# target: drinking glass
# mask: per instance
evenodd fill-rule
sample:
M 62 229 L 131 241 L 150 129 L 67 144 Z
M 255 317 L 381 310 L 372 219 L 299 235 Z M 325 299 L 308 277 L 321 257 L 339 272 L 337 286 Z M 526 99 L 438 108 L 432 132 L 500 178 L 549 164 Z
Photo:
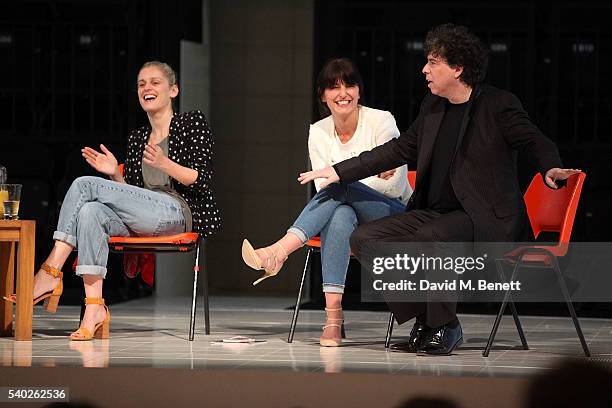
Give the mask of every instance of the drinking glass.
M 22 186 L 21 184 L 0 184 L 0 204 L 3 211 L 4 219 L 18 219 L 19 206 Z

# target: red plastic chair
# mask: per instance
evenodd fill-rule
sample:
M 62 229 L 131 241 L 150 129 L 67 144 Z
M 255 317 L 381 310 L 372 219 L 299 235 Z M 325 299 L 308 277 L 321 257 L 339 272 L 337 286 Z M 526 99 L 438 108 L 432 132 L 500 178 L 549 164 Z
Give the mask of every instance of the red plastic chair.
M 581 173 L 568 179 L 566 187 L 558 190 L 551 189 L 546 186 L 540 174 L 535 175 L 524 196 L 529 218 L 535 238 L 542 232 L 554 232 L 559 233 L 559 242 L 554 246 L 547 246 L 535 245 L 516 249 L 507 255 L 515 265 L 512 281 L 521 266 L 554 268 L 559 278 L 560 284 L 582 346 L 586 356 L 591 356 L 586 343 L 558 265 L 556 258 L 566 255 L 577 208 L 586 173 Z M 524 351 L 529 349 L 518 315 L 515 305 L 509 292 L 507 292 L 495 322 L 483 354 L 484 358 L 488 356 L 502 317 L 505 311 L 506 305 L 510 306 L 511 311 Z M 394 314 L 390 313 L 385 344 L 385 348 L 389 348 L 394 324 Z
M 296 301 L 288 338 L 288 343 L 292 343 L 299 313 L 303 288 L 311 254 L 315 251 L 320 252 L 321 244 L 320 236 L 316 236 L 306 242 L 305 246 L 307 247 L 307 254 Z M 408 180 L 414 191 L 416 179 L 416 171 L 408 171 Z M 342 338 L 345 338 L 344 325 L 342 323 L 341 330 Z M 387 338 L 390 338 L 390 333 L 388 330 Z M 392 323 L 392 316 L 390 320 Z
M 199 263 L 201 243 L 201 238 L 198 233 L 190 232 L 183 233 L 169 236 L 145 237 L 111 237 L 109 240 L 109 247 L 112 252 L 135 253 L 169 252 L 188 253 L 195 249 L 196 253 L 193 270 L 194 276 L 192 294 L 192 301 L 190 317 L 189 334 L 189 341 L 193 341 L 195 329 L 195 319 L 197 292 L 198 275 L 200 271 Z M 210 335 L 208 280 L 206 271 L 204 268 L 203 273 L 204 306 L 205 320 L 205 334 Z M 119 168 L 123 175 L 123 163 Z
M 505 261 L 514 264 L 513 271 L 509 281 L 514 280 L 521 267 L 544 267 L 553 269 L 556 273 L 561 291 L 563 295 L 572 319 L 586 358 L 591 356 L 583 334 L 557 259 L 567 254 L 576 213 L 586 173 L 579 173 L 568 178 L 565 188 L 554 190 L 547 187 L 539 173 L 535 175 L 526 192 L 524 197 L 531 226 L 536 240 L 541 232 L 553 232 L 559 234 L 559 239 L 556 245 L 552 246 L 537 245 L 521 247 L 506 255 Z M 509 290 L 505 296 L 495 321 L 483 354 L 484 358 L 488 356 L 500 323 L 507 305 L 514 309 L 514 305 Z M 521 330 L 518 330 L 525 349 L 526 343 Z M 503 278 L 503 272 L 498 262 L 498 269 Z M 516 314 L 515 319 L 520 327 Z

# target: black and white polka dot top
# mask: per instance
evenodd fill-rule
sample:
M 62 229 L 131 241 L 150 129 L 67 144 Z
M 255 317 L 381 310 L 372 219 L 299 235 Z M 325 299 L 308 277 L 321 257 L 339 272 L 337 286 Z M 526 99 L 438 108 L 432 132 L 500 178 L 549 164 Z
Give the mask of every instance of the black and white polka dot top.
M 192 213 L 193 221 L 193 231 L 199 233 L 204 237 L 211 235 L 220 229 L 221 219 L 210 184 L 213 173 L 212 162 L 214 141 L 207 120 L 201 111 L 197 110 L 185 113 L 175 114 L 171 120 L 168 141 L 168 155 L 170 159 L 181 165 L 198 171 L 198 176 L 195 182 L 188 187 L 171 178 L 176 191 L 185 199 Z M 145 145 L 150 135 L 151 127 L 147 125 L 131 131 L 128 137 L 127 152 L 124 168 L 124 179 L 129 184 L 143 188 L 142 165 L 142 158 Z

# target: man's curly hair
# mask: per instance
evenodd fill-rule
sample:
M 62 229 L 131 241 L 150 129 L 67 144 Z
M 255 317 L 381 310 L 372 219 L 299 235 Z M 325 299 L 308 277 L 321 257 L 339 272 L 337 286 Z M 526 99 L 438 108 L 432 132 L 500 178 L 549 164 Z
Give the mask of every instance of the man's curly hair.
M 467 27 L 449 23 L 435 27 L 428 32 L 425 40 L 424 51 L 426 57 L 431 54 L 432 56 L 442 58 L 452 67 L 463 67 L 463 71 L 459 79 L 467 85 L 472 87 L 484 80 L 486 73 L 488 62 L 488 51 L 478 37 L 471 33 Z

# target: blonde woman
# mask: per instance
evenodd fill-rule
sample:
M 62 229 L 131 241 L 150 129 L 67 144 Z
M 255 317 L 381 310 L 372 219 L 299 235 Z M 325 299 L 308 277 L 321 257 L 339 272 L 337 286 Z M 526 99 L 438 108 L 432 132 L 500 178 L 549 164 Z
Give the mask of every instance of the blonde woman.
M 47 311 L 55 312 L 63 289 L 61 270 L 69 254 L 76 248 L 78 252 L 77 274 L 83 278 L 86 308 L 80 327 L 70 335 L 70 340 L 86 340 L 109 337 L 110 312 L 103 299 L 103 282 L 107 272 L 108 242 L 109 236 L 154 236 L 194 231 L 206 237 L 219 229 L 220 219 L 211 188 L 213 139 L 207 122 L 202 112 L 196 111 L 178 114 L 174 112 L 172 102 L 179 92 L 176 75 L 168 64 L 152 60 L 142 65 L 137 78 L 137 93 L 140 104 L 148 118 L 148 124 L 129 133 L 124 173 L 120 172 L 116 158 L 103 144 L 99 150 L 88 147 L 82 148 L 82 156 L 95 169 L 111 179 L 96 177 L 79 177 L 73 182 L 64 199 L 54 237 L 54 247 L 34 278 L 34 304 L 44 300 Z M 15 301 L 14 294 L 6 300 Z

